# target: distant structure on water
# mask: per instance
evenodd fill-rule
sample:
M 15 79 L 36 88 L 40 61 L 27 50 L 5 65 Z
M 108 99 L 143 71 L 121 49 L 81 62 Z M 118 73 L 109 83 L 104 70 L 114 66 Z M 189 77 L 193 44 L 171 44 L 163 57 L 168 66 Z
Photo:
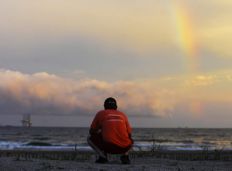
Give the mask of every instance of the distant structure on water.
M 22 122 L 22 126 L 25 127 L 31 127 L 32 125 L 31 119 L 31 115 L 29 114 L 24 114 L 23 117 L 22 121 L 20 122 Z

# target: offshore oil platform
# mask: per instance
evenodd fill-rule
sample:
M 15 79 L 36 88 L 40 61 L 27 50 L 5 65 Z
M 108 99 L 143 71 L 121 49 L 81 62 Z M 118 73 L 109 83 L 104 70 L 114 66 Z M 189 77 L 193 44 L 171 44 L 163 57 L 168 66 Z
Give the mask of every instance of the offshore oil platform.
M 24 127 L 31 127 L 32 125 L 31 119 L 31 115 L 29 114 L 24 114 L 22 120 L 21 120 L 23 128 Z

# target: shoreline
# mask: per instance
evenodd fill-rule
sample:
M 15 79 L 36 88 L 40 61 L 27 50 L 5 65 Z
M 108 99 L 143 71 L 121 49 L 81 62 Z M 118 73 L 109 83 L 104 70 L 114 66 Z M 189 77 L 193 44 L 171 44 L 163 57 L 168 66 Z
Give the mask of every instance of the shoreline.
M 191 161 L 197 160 L 201 161 L 208 160 L 229 161 L 232 161 L 232 150 L 215 150 L 211 151 L 207 150 L 189 151 L 179 150 L 179 151 L 157 150 L 154 150 L 150 151 L 130 151 L 129 156 L 130 154 L 130 158 L 152 157 L 164 159 L 182 160 Z M 70 160 L 79 161 L 88 160 L 92 158 L 96 155 L 93 151 L 83 151 L 75 150 L 77 151 L 71 150 L 73 151 L 57 150 L 30 150 L 26 149 L 28 150 L 0 150 L 0 157 L 14 157 L 18 159 L 41 159 L 62 160 Z M 111 156 L 118 156 L 116 155 L 108 155 Z

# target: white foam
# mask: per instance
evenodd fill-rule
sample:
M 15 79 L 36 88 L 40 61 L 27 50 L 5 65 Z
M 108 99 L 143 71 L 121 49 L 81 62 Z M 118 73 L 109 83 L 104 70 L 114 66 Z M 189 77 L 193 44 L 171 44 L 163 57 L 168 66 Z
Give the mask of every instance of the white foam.
M 60 145 L 42 146 L 38 146 L 26 145 L 27 143 L 14 142 L 6 141 L 0 141 L 0 149 L 3 150 L 16 150 L 14 149 L 21 150 L 57 150 L 63 151 L 62 150 L 68 151 L 72 151 L 76 150 L 81 151 L 92 151 L 91 146 L 90 148 L 87 144 L 86 146 L 80 145 L 66 145 L 64 144 Z
M 136 151 L 142 151 L 161 150 L 169 150 L 173 151 L 182 150 L 195 151 L 208 149 L 206 150 L 212 150 L 221 149 L 214 146 L 205 146 L 197 144 L 193 144 L 173 143 L 168 143 L 154 144 L 150 142 L 135 142 L 133 146 L 133 150 Z M 18 142 L 4 141 L 0 141 L 0 149 L 3 150 L 15 150 L 13 149 L 22 150 L 56 150 L 64 151 L 62 150 L 69 151 L 76 151 L 74 150 L 81 151 L 92 151 L 92 148 L 86 144 L 86 145 L 81 144 L 81 145 L 75 144 L 77 145 L 69 145 L 65 144 L 46 146 L 38 146 L 26 145 L 27 143 Z M 226 147 L 227 148 L 223 148 L 223 150 L 232 150 L 232 148 Z
M 12 150 L 16 148 L 20 148 L 18 147 L 22 146 L 22 143 L 15 142 L 5 141 L 0 141 L 0 149 L 5 149 Z

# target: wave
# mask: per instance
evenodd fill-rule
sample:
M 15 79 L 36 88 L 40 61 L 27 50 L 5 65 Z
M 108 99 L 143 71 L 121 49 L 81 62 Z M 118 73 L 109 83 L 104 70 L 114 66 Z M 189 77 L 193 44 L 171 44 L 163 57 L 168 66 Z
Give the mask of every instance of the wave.
M 31 146 L 52 146 L 52 144 L 51 143 L 43 142 L 35 141 L 31 141 L 33 142 L 30 142 L 24 145 Z
M 35 137 L 32 139 L 37 140 L 42 140 L 40 141 L 45 140 L 50 140 L 50 138 L 46 137 Z
M 92 151 L 91 147 L 86 144 L 87 143 L 75 144 L 55 144 L 37 141 L 33 141 L 24 143 L 20 142 L 0 141 L 0 150 L 50 150 L 71 151 Z M 187 143 L 189 144 L 181 143 L 168 142 L 160 144 L 155 144 L 151 142 L 145 141 L 136 141 L 133 146 L 133 150 L 136 151 L 141 151 L 162 150 L 179 151 L 183 150 L 188 151 L 211 150 L 232 150 L 232 146 L 226 147 L 222 147 L 213 145 L 203 144 Z
M 147 141 L 145 142 L 160 143 L 160 144 L 167 143 L 182 143 L 187 144 L 196 143 L 192 140 L 179 140 L 165 139 L 143 139 L 145 140 L 139 139 L 135 139 L 135 141 L 137 141 L 141 142 L 142 140 L 142 142 Z

